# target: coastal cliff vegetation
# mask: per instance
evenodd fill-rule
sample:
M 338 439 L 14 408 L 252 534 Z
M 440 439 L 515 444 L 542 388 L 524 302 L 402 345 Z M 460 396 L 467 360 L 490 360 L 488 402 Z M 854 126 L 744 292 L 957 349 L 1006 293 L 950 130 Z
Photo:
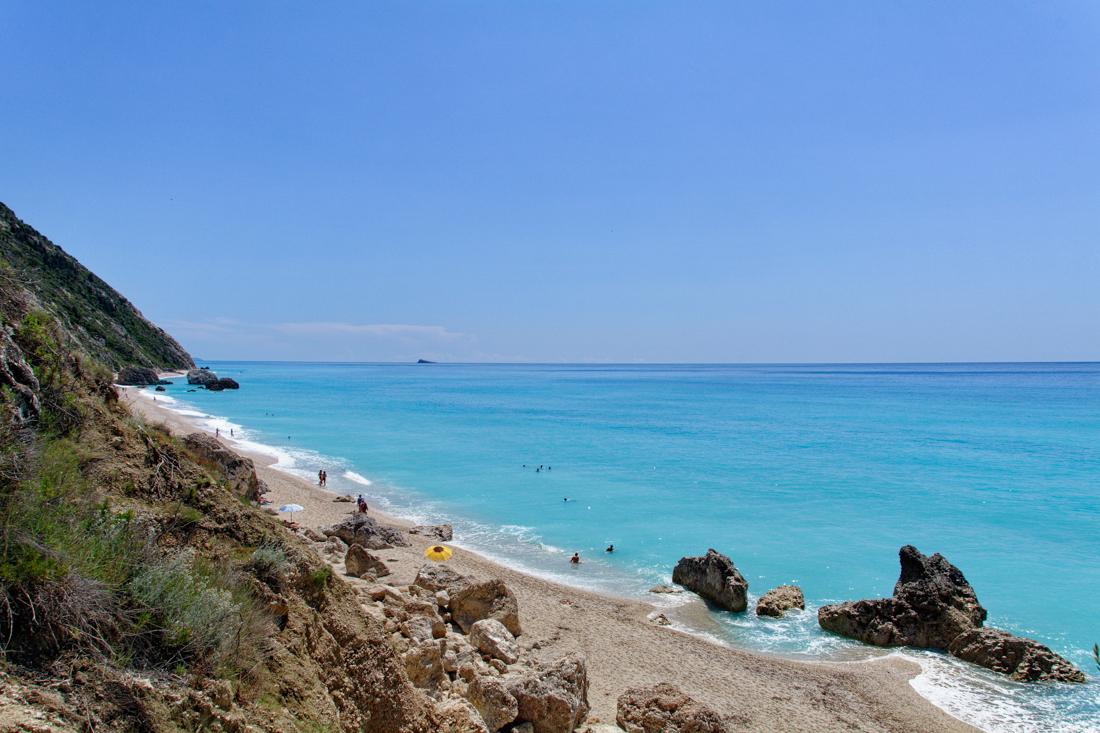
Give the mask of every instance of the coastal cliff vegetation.
M 111 375 L 126 363 L 165 369 L 191 366 L 193 361 L 177 343 L 143 318 L 123 297 L 0 206 L 0 618 L 0 730 L 33 723 L 43 730 L 150 731 L 198 730 L 433 731 L 429 703 L 413 689 L 378 625 L 358 612 L 354 595 L 313 551 L 250 502 L 220 465 L 161 429 L 144 424 L 119 403 Z

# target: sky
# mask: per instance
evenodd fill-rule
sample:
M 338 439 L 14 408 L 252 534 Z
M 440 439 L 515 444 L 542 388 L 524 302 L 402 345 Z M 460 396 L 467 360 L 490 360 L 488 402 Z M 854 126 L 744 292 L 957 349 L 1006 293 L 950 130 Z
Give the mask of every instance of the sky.
M 644 0 L 580 2 L 56 2 L 0 0 L 0 201 L 104 278 L 199 358 L 367 361 L 770 362 L 1100 360 L 1100 4 L 1088 1 L 1019 2 L 651 2 Z

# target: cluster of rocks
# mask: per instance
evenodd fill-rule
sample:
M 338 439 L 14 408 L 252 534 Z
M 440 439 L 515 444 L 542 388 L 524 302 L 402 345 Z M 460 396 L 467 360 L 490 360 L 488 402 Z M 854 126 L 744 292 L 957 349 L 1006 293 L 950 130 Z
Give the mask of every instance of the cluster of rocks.
M 741 612 L 747 610 L 749 584 L 728 556 L 721 554 L 712 548 L 703 556 L 681 558 L 674 569 L 672 578 L 674 582 L 696 593 L 713 605 L 721 609 L 734 612 Z M 784 585 L 771 590 L 759 599 L 755 612 L 761 616 L 779 617 L 789 610 L 806 608 L 801 588 L 793 585 Z M 655 593 L 677 592 L 669 586 L 656 586 L 650 590 Z
M 185 436 L 184 442 L 201 460 L 216 465 L 226 478 L 229 491 L 246 500 L 257 502 L 268 489 L 265 483 L 256 474 L 254 462 L 250 459 L 230 450 L 212 436 L 205 433 L 197 432 Z
M 1035 640 L 1019 637 L 1001 630 L 983 627 L 987 614 L 960 570 L 938 553 L 928 557 L 909 545 L 900 549 L 901 572 L 892 597 L 822 606 L 818 611 L 819 625 L 825 630 L 880 647 L 907 646 L 943 650 L 959 658 L 1005 674 L 1019 681 L 1046 681 L 1085 682 L 1085 676 L 1074 665 Z M 673 581 L 694 592 L 721 609 L 737 612 L 746 610 L 748 583 L 730 559 L 711 548 L 705 556 L 681 558 L 673 571 Z M 755 612 L 761 616 L 779 617 L 791 609 L 806 609 L 802 590 L 794 585 L 782 585 L 765 593 L 758 601 Z M 666 592 L 665 587 L 657 587 L 652 592 Z
M 583 656 L 572 654 L 550 661 L 527 659 L 516 639 L 522 633 L 517 598 L 500 579 L 480 580 L 462 575 L 445 565 L 432 563 L 420 568 L 412 584 L 402 587 L 381 584 L 362 588 L 366 610 L 381 622 L 391 644 L 401 657 L 411 683 L 436 701 L 436 710 L 446 730 L 485 733 L 503 730 L 531 733 L 570 733 L 585 720 L 589 712 L 587 668 Z M 369 542 L 377 549 L 409 543 L 397 540 L 402 530 L 380 524 L 369 517 L 354 516 L 324 531 L 325 553 L 334 556 L 343 551 L 346 573 L 371 581 L 391 574 L 384 562 L 361 542 Z M 437 532 L 417 532 L 435 537 Z
M 114 383 L 126 386 L 138 386 L 171 385 L 172 381 L 161 379 L 156 369 L 146 367 L 130 366 L 120 369 Z
M 988 615 L 961 571 L 939 554 L 926 556 L 909 544 L 899 550 L 901 573 L 891 598 L 862 600 L 824 606 L 818 610 L 819 624 L 823 629 L 877 646 L 910 646 L 943 650 L 959 658 L 1005 674 L 1018 681 L 1041 681 L 1086 682 L 1084 674 L 1072 664 L 1035 640 L 1015 636 L 1002 630 L 982 627 Z
M 197 385 L 211 391 L 222 391 L 226 389 L 239 389 L 240 385 L 236 380 L 226 377 L 219 378 L 214 372 L 207 368 L 203 367 L 189 370 L 186 375 L 188 385 Z

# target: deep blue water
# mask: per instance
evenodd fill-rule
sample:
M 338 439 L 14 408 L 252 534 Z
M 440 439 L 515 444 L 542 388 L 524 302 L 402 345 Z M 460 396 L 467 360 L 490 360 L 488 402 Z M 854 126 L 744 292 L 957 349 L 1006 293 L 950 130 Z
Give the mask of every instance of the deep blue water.
M 963 570 L 990 613 L 989 624 L 1039 639 L 1094 674 L 1090 650 L 1100 628 L 1100 364 L 800 365 L 695 366 L 326 364 L 211 362 L 220 375 L 238 378 L 243 389 L 223 393 L 189 392 L 181 379 L 166 394 L 279 455 L 282 467 L 315 477 L 319 467 L 328 468 L 333 488 L 359 492 L 401 514 L 456 522 L 456 541 L 507 562 L 574 584 L 669 603 L 645 592 L 653 584 L 667 581 L 677 558 L 713 547 L 735 559 L 755 596 L 780 583 L 797 582 L 806 592 L 808 612 L 777 622 L 746 615 L 714 614 L 696 627 L 739 646 L 810 657 L 851 656 L 863 648 L 819 632 L 814 611 L 825 602 L 890 594 L 898 573 L 897 549 L 910 542 L 926 553 L 940 552 Z M 952 712 L 991 730 L 1100 730 L 1100 684 L 1072 687 L 1016 685 L 933 654 L 923 654 L 928 671 L 916 686 Z M 585 563 L 572 569 L 565 558 L 579 550 Z

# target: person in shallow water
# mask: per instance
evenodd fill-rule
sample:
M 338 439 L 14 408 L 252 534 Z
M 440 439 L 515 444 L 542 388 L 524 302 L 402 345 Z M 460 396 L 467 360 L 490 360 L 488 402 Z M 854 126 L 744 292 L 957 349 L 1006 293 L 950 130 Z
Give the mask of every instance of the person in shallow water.
M 614 551 L 614 546 L 615 545 L 611 544 L 606 548 L 605 552 L 608 553 L 613 553 Z
M 580 558 L 579 552 L 575 552 L 570 559 L 570 563 L 574 565 L 579 565 L 581 561 Z

